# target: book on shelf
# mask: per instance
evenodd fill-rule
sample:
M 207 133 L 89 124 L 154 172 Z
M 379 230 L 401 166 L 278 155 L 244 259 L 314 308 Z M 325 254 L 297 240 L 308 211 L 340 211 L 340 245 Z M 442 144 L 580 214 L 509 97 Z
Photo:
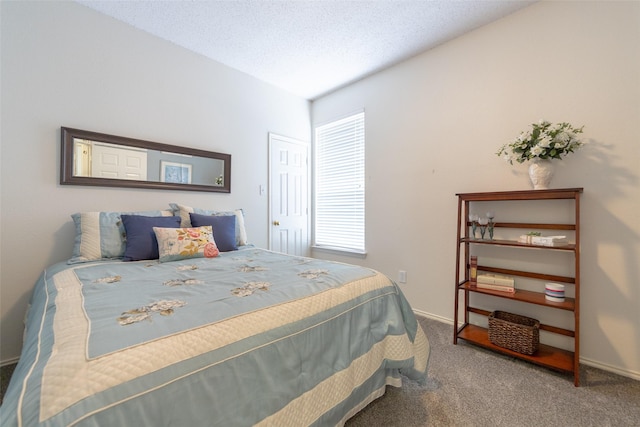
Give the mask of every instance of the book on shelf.
M 500 285 L 485 283 L 478 282 L 475 286 L 479 289 L 484 289 L 498 291 L 508 293 L 515 293 L 515 287 L 511 286 Z
M 477 283 L 481 283 L 506 286 L 514 287 L 514 281 L 513 277 L 503 275 L 493 274 L 479 274 L 477 277 Z
M 521 243 L 543 246 L 548 246 L 552 247 L 557 246 L 564 246 L 570 243 L 566 237 L 567 236 L 543 236 L 525 235 L 521 235 L 518 240 Z
M 469 278 L 472 285 L 475 285 L 477 281 L 477 270 L 478 272 L 477 265 L 477 256 L 471 256 L 470 259 L 470 269 Z

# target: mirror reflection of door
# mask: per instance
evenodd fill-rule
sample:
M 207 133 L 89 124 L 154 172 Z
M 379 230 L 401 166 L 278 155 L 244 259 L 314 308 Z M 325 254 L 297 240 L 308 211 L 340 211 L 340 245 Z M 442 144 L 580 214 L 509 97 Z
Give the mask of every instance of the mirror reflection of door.
M 95 177 L 116 179 L 139 180 L 147 180 L 147 150 L 130 147 L 126 147 L 105 143 L 76 139 L 74 142 L 74 176 Z
M 80 140 L 75 140 L 74 145 L 74 166 L 73 175 L 78 176 L 91 177 L 91 143 Z
M 269 203 L 270 209 L 269 248 L 274 251 L 301 256 L 307 256 L 309 252 L 309 222 L 308 207 L 309 203 L 308 174 L 308 144 L 300 141 L 269 133 Z
M 92 176 L 105 178 L 135 180 L 147 180 L 147 155 L 146 150 L 133 148 L 116 147 L 110 144 L 94 143 L 92 151 Z

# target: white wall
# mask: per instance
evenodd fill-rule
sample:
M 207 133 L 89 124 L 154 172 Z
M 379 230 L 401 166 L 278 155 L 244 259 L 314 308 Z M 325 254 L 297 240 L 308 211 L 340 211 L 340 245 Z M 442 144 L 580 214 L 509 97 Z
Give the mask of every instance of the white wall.
M 448 320 L 453 320 L 456 208 L 456 193 L 464 192 L 530 189 L 525 165 L 510 166 L 495 155 L 497 149 L 539 119 L 583 125 L 589 146 L 559 162 L 553 185 L 559 188 L 584 187 L 582 206 L 582 267 L 581 354 L 583 361 L 640 379 L 640 131 L 640 2 L 541 2 L 378 74 L 317 100 L 312 106 L 313 122 L 320 123 L 364 107 L 366 112 L 367 222 L 367 260 L 334 256 L 330 258 L 365 264 L 397 278 L 398 269 L 408 271 L 408 282 L 403 288 L 414 309 Z
M 73 2 L 2 2 L 1 6 L 2 42 L 1 181 L 0 321 L 1 325 L 0 362 L 17 358 L 21 347 L 22 321 L 33 284 L 47 265 L 70 258 L 74 233 L 70 215 L 78 211 L 162 209 L 174 202 L 206 208 L 245 208 L 250 242 L 267 247 L 267 197 L 259 195 L 259 185 L 267 185 L 268 131 L 307 141 L 310 133 L 309 102 L 135 29 Z M 59 186 L 60 126 L 65 126 L 123 136 L 232 154 L 232 194 Z

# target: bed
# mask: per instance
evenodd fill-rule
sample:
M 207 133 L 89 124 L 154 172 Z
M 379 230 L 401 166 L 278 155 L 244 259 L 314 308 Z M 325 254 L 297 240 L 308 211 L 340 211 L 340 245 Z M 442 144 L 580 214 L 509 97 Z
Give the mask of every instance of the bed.
M 149 224 L 160 224 L 165 212 L 117 213 L 74 217 L 77 233 L 73 259 L 47 268 L 35 285 L 27 317 L 23 350 L 0 410 L 2 426 L 68 426 L 146 425 L 165 426 L 340 425 L 385 392 L 386 385 L 401 386 L 403 379 L 425 382 L 430 345 L 399 287 L 383 274 L 364 267 L 276 253 L 245 244 L 238 211 L 210 216 L 236 217 L 225 225 L 231 248 L 225 247 L 223 226 L 195 226 L 183 218 L 167 228 L 166 220 L 149 235 Z M 153 238 L 158 258 L 125 261 L 123 257 L 133 243 L 134 229 L 122 226 L 123 218 L 144 217 L 147 232 L 142 239 Z M 117 243 L 116 235 L 129 237 L 108 254 L 109 238 Z

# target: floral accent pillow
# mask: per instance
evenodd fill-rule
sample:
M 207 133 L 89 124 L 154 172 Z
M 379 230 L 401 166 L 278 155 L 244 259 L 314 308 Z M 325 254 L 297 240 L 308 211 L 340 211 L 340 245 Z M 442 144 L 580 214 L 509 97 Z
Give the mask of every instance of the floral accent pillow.
M 213 258 L 219 256 L 219 251 L 213 237 L 213 231 L 211 226 L 204 226 L 192 228 L 169 228 L 153 227 L 158 243 L 159 259 L 160 262 L 165 262 L 191 258 Z

